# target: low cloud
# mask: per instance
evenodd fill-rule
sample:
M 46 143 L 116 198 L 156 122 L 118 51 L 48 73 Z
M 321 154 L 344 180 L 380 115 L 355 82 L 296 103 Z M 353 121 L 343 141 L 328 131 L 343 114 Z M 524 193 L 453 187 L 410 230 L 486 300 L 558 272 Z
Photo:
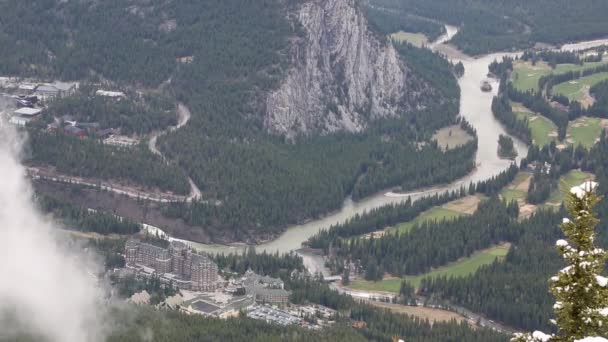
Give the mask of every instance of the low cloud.
M 69 248 L 57 238 L 53 223 L 43 217 L 32 201 L 33 190 L 19 159 L 24 140 L 22 136 L 3 120 L 0 124 L 0 308 L 0 340 L 7 339 L 24 334 L 54 342 L 95 342 L 103 340 L 103 323 L 104 307 L 101 303 L 102 291 L 97 284 L 95 264 L 91 262 L 76 248 Z

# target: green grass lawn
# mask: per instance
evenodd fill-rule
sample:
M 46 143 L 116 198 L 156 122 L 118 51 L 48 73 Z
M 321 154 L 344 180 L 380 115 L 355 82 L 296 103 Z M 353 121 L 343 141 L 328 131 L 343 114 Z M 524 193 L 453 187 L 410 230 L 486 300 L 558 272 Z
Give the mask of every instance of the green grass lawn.
M 607 79 L 608 79 L 608 72 L 602 72 L 571 81 L 558 84 L 553 87 L 554 94 L 559 94 L 567 96 L 570 100 L 581 101 L 584 99 L 585 95 L 589 88 L 598 83 Z
M 516 111 L 515 114 L 519 120 L 524 120 L 522 119 L 527 118 L 529 122 L 528 126 L 531 131 L 534 144 L 541 146 L 547 145 L 556 140 L 556 137 L 549 135 L 557 132 L 557 127 L 552 121 L 541 115 L 535 115 L 529 112 Z
M 520 200 L 518 199 L 525 199 L 527 194 L 525 191 L 514 189 L 503 189 L 500 194 L 501 198 L 508 202 Z
M 521 61 L 515 63 L 513 72 L 511 76 L 511 80 L 514 86 L 517 90 L 524 91 L 532 89 L 537 91 L 540 77 L 550 74 L 552 70 L 546 63 L 537 63 L 534 67 L 529 63 Z
M 519 172 L 514 179 L 511 184 L 515 187 L 519 186 L 519 185 L 527 179 L 532 174 L 529 172 Z
M 404 233 L 408 232 L 411 228 L 417 224 L 420 224 L 426 221 L 441 220 L 446 220 L 455 218 L 463 215 L 463 214 L 452 210 L 439 207 L 434 207 L 419 215 L 414 219 L 410 221 L 400 224 L 394 227 L 389 228 L 389 232 L 399 231 L 400 233 Z
M 569 64 L 558 64 L 554 70 L 546 63 L 540 62 L 533 66 L 529 62 L 520 61 L 514 63 L 514 70 L 511 79 L 515 88 L 522 91 L 533 89 L 534 90 L 538 90 L 538 82 L 541 77 L 552 73 L 555 74 L 560 74 L 572 71 L 579 71 L 596 67 L 600 65 L 608 63 L 607 61 L 584 63 L 583 65 Z
M 595 118 L 583 117 L 569 123 L 568 130 L 568 137 L 572 143 L 577 145 L 580 144 L 587 148 L 591 148 L 596 142 L 596 140 L 600 137 L 602 130 L 601 123 L 601 119 Z
M 408 42 L 413 45 L 418 47 L 422 47 L 424 45 L 428 43 L 428 38 L 424 34 L 418 33 L 413 33 L 400 31 L 390 35 L 390 38 L 398 42 Z
M 568 193 L 572 187 L 578 186 L 584 182 L 593 178 L 593 174 L 585 172 L 578 170 L 573 170 L 564 175 L 560 178 L 559 189 L 554 190 L 547 201 L 547 203 L 555 204 L 557 205 L 561 204 L 564 199 L 564 194 Z
M 436 131 L 432 137 L 443 150 L 449 149 L 453 149 L 463 145 L 475 138 L 461 128 L 460 125 L 453 125 L 451 126 L 445 127 Z
M 348 288 L 360 290 L 393 292 L 398 293 L 400 288 L 401 281 L 406 280 L 412 284 L 416 289 L 420 284 L 421 280 L 426 277 L 449 276 L 462 277 L 473 273 L 482 266 L 490 264 L 498 258 L 506 256 L 510 246 L 507 244 L 498 246 L 477 253 L 472 256 L 417 276 L 406 276 L 402 278 L 390 278 L 378 282 L 374 282 L 363 280 L 355 280 Z
M 514 180 L 502 190 L 500 194 L 501 198 L 508 202 L 520 200 L 520 199 L 525 200 L 527 193 L 527 189 L 517 189 L 527 178 L 531 177 L 531 173 L 527 172 L 519 172 L 516 176 Z

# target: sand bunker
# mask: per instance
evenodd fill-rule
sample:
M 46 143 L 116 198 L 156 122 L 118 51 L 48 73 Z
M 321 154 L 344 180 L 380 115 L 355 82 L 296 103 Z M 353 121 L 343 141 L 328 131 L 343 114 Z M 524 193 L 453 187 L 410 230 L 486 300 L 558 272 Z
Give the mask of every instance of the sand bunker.
M 588 125 L 588 123 L 583 121 L 576 121 L 576 122 L 572 124 L 573 129 L 574 128 L 583 127 L 587 127 Z
M 480 202 L 480 198 L 477 196 L 468 196 L 459 200 L 447 203 L 443 207 L 447 209 L 462 213 L 471 215 L 476 211 Z
M 538 206 L 530 204 L 526 204 L 521 206 L 520 205 L 519 213 L 519 217 L 522 218 L 527 218 L 529 217 L 536 211 L 537 207 Z

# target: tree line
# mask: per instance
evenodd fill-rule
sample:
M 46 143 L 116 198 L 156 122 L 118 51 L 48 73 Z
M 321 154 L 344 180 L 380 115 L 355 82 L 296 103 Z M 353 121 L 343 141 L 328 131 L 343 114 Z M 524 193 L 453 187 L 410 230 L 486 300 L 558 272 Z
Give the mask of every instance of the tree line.
M 599 73 L 608 71 L 608 64 L 597 66 L 596 67 L 588 68 L 578 71 L 571 71 L 563 73 L 557 74 L 551 74 L 546 76 L 542 76 L 539 80 L 539 89 L 546 89 L 547 95 L 551 96 L 553 87 L 558 84 L 570 81 L 584 77 Z
M 131 221 L 127 219 L 119 218 L 110 213 L 101 211 L 95 211 L 85 207 L 75 205 L 69 202 L 47 194 L 37 193 L 36 198 L 36 202 L 42 211 L 52 214 L 63 221 L 66 226 L 77 231 L 93 232 L 105 235 L 112 234 L 131 235 L 139 232 L 141 228 L 140 224 Z
M 600 13 L 605 13 L 608 8 L 607 4 L 591 0 L 584 0 L 580 3 L 573 3 L 567 0 L 536 0 L 530 1 L 518 0 L 514 2 L 502 1 L 483 2 L 468 0 L 460 0 L 447 2 L 440 0 L 366 0 L 369 5 L 382 10 L 378 15 L 388 16 L 395 12 L 404 15 L 416 15 L 460 27 L 459 33 L 451 40 L 459 49 L 470 55 L 477 55 L 495 51 L 502 51 L 532 47 L 537 42 L 556 44 L 604 37 L 608 31 L 608 26 Z
M 530 218 L 520 223 L 515 223 L 516 230 L 520 232 L 513 241 L 514 246 L 509 252 L 504 261 L 480 268 L 477 272 L 467 277 L 453 278 L 439 278 L 423 280 L 421 287 L 425 294 L 439 300 L 446 300 L 463 306 L 514 327 L 529 330 L 541 329 L 550 332 L 555 331 L 555 326 L 549 322 L 554 301 L 547 290 L 549 277 L 564 265 L 555 250 L 555 240 L 563 237 L 558 227 L 566 213 L 561 207 L 558 211 L 548 210 L 539 210 Z M 579 168 L 594 173 L 599 184 L 598 194 L 604 196 L 596 208 L 601 222 L 598 227 L 597 243 L 601 246 L 608 246 L 608 202 L 605 197 L 608 192 L 608 157 L 608 140 L 604 134 L 599 142 L 591 150 L 569 147 L 561 151 L 551 147 L 540 148 L 531 147 L 528 159 L 548 163 L 564 172 L 574 168 Z
M 569 119 L 569 113 L 560 109 L 555 108 L 548 103 L 542 93 L 543 92 L 536 92 L 531 90 L 525 91 L 520 91 L 514 88 L 509 82 L 503 92 L 503 96 L 512 101 L 522 103 L 527 108 L 534 112 L 541 114 L 556 124 L 558 131 L 558 140 L 563 140 L 566 136 Z
M 603 58 L 603 52 L 597 53 L 599 54 L 582 57 L 578 52 L 566 51 L 544 50 L 537 51 L 529 50 L 525 50 L 521 57 L 521 60 L 528 61 L 535 65 L 540 61 L 545 61 L 551 68 L 555 68 L 559 64 L 573 64 L 582 65 L 589 62 L 601 62 Z
M 310 247 L 323 249 L 327 253 L 329 248 L 337 239 L 352 237 L 380 230 L 399 223 L 410 221 L 423 212 L 435 206 L 439 206 L 462 197 L 479 193 L 489 196 L 495 195 L 505 186 L 515 178 L 519 169 L 514 163 L 506 170 L 497 175 L 492 177 L 487 180 L 469 184 L 468 189 L 463 185 L 458 191 L 448 191 L 425 197 L 415 201 L 410 198 L 398 204 L 390 204 L 373 209 L 360 215 L 358 214 L 342 223 L 330 226 L 311 237 L 305 244 Z
M 220 270 L 227 270 L 242 276 L 246 271 L 250 269 L 256 273 L 282 279 L 288 279 L 293 271 L 302 272 L 305 270 L 303 262 L 301 257 L 295 253 L 290 253 L 280 254 L 277 252 L 272 254 L 265 251 L 257 254 L 255 248 L 250 247 L 241 254 L 236 253 L 226 254 L 217 254 L 212 257 L 217 264 Z
M 98 141 L 90 139 L 79 139 L 60 132 L 47 132 L 35 129 L 29 129 L 30 153 L 26 162 L 35 165 L 50 165 L 58 172 L 65 175 L 89 178 L 120 181 L 136 184 L 145 187 L 158 189 L 184 195 L 189 193 L 190 188 L 186 175 L 177 167 L 166 163 L 158 156 L 149 151 L 146 145 L 139 145 L 132 148 L 122 148 L 106 145 Z
M 423 34 L 432 42 L 445 33 L 445 28 L 440 24 L 427 19 L 421 18 L 408 14 L 400 9 L 388 11 L 384 9 L 371 6 L 369 3 L 363 2 L 362 7 L 365 12 L 370 28 L 375 32 L 382 36 L 386 36 L 399 31 L 410 32 Z
M 532 134 L 529 126 L 529 122 L 527 118 L 519 119 L 513 111 L 508 97 L 500 95 L 493 98 L 491 107 L 494 115 L 505 127 L 509 134 L 515 136 L 530 146 L 532 143 Z
M 512 240 L 512 231 L 507 228 L 519 212 L 517 204 L 513 202 L 508 204 L 502 202 L 493 196 L 490 200 L 481 203 L 475 214 L 452 219 L 437 221 L 426 221 L 415 226 L 406 232 L 390 232 L 378 238 L 363 239 L 359 238 L 348 240 L 336 240 L 332 248 L 332 252 L 341 257 L 360 261 L 365 273 L 365 278 L 369 280 L 381 280 L 385 272 L 398 276 L 409 275 L 415 275 L 426 272 L 431 269 L 471 255 L 475 252 L 499 243 Z
M 109 128 L 120 129 L 121 133 L 127 135 L 136 134 L 140 135 L 148 133 L 154 130 L 163 130 L 170 126 L 175 126 L 177 122 L 175 101 L 169 97 L 162 94 L 151 94 L 139 95 L 134 92 L 129 92 L 125 98 L 113 98 L 95 95 L 96 90 L 93 86 L 84 84 L 80 86 L 76 93 L 65 97 L 60 97 L 51 101 L 45 111 L 45 119 L 52 121 L 53 117 L 61 118 L 66 115 L 77 122 L 98 123 L 102 129 Z
M 419 149 L 439 127 L 455 123 L 458 113 L 459 91 L 454 74 L 456 68 L 437 54 L 407 45 L 397 45 L 400 57 L 420 81 L 412 85 L 413 89 L 426 89 L 415 109 L 396 119 L 373 123 L 366 133 L 300 137 L 293 143 L 264 132 L 265 95 L 278 86 L 291 66 L 290 40 L 303 35 L 302 27 L 293 24 L 285 14 L 296 9 L 302 1 L 261 0 L 254 3 L 237 0 L 217 1 L 153 1 L 129 9 L 122 3 L 106 2 L 96 5 L 79 2 L 60 4 L 50 0 L 44 0 L 32 8 L 12 0 L 0 5 L 0 37 L 7 46 L 20 45 L 20 57 L 13 50 L 0 53 L 6 62 L 0 69 L 5 74 L 67 79 L 82 79 L 95 83 L 111 82 L 122 89 L 157 89 L 163 93 L 158 105 L 145 96 L 136 104 L 92 99 L 83 94 L 57 101 L 53 114 L 70 113 L 81 119 L 99 120 L 108 125 L 122 125 L 126 132 L 144 133 L 166 124 L 168 105 L 162 98 L 176 99 L 189 107 L 193 115 L 188 125 L 159 139 L 159 150 L 174 159 L 175 164 L 163 165 L 157 157 L 139 148 L 126 151 L 57 136 L 39 134 L 35 139 L 46 146 L 33 146 L 34 161 L 54 166 L 67 174 L 121 180 L 182 194 L 189 190 L 186 174 L 210 197 L 222 201 L 221 207 L 202 202 L 172 204 L 164 210 L 168 216 L 206 227 L 212 232 L 226 232 L 232 239 L 270 238 L 289 224 L 316 217 L 339 207 L 349 194 L 358 199 L 387 187 L 401 186 L 405 189 L 452 181 L 472 170 L 475 147 L 471 144 L 444 153 L 431 144 Z M 54 26 L 45 31 L 34 13 L 44 13 L 44 22 Z

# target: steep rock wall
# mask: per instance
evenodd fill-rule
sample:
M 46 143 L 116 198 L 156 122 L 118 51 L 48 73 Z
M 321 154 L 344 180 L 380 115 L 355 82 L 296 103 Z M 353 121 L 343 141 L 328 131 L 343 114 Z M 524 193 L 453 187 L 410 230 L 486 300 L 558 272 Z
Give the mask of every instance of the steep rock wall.
M 366 18 L 353 0 L 312 0 L 300 6 L 294 16 L 304 29 L 304 36 L 295 40 L 291 48 L 292 68 L 279 88 L 267 96 L 265 123 L 266 129 L 270 132 L 290 137 L 311 132 L 326 133 L 344 130 L 355 132 L 363 130 L 371 120 L 384 117 L 394 117 L 421 105 L 418 96 L 426 88 L 400 59 L 392 44 L 369 31 Z

